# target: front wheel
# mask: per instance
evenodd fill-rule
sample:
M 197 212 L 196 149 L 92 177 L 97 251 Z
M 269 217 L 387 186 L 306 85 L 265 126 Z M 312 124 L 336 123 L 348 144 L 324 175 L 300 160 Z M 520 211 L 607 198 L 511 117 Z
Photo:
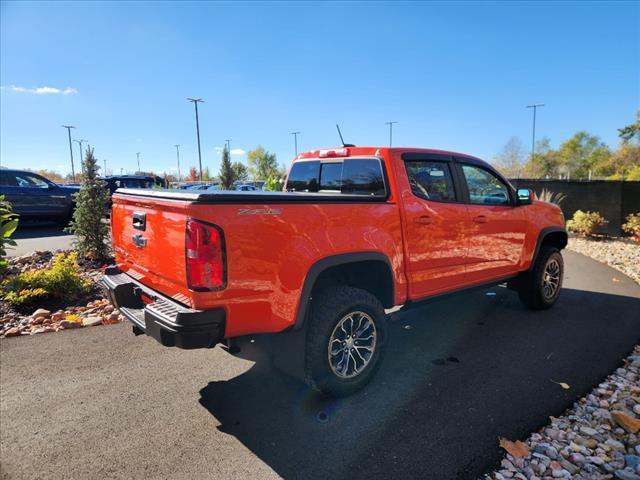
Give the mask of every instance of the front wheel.
M 554 305 L 559 296 L 562 285 L 564 267 L 563 258 L 560 252 L 557 248 L 548 246 L 543 246 L 540 251 L 532 270 L 524 275 L 520 282 L 518 291 L 520 299 L 524 305 L 531 309 L 538 310 L 549 308 Z
M 322 393 L 333 396 L 346 396 L 360 389 L 370 381 L 380 364 L 385 345 L 387 331 L 384 310 L 378 299 L 365 290 L 351 287 L 333 287 L 322 291 L 313 298 L 312 308 L 309 326 L 307 333 L 305 355 L 305 382 Z

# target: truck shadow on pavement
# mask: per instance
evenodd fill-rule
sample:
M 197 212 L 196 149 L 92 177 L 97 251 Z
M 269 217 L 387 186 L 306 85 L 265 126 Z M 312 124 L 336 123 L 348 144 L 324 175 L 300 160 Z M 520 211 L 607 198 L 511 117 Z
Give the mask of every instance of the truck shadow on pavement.
M 211 382 L 200 391 L 200 402 L 220 423 L 219 430 L 234 436 L 283 478 L 388 478 L 393 477 L 459 479 L 476 478 L 501 461 L 498 437 L 522 439 L 548 422 L 548 415 L 558 415 L 615 369 L 640 338 L 640 299 L 634 297 L 565 289 L 556 307 L 544 312 L 526 311 L 513 293 L 499 287 L 442 300 L 400 315 L 391 325 L 385 361 L 371 384 L 354 396 L 344 399 L 327 399 L 275 371 L 267 362 L 257 362 L 249 371 L 228 381 Z M 572 389 L 564 391 L 553 381 L 568 383 Z

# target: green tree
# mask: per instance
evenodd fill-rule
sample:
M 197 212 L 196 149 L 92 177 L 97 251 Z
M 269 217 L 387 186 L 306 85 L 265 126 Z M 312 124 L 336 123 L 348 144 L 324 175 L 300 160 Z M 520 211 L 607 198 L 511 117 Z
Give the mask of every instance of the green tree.
M 233 162 L 231 166 L 232 170 L 233 170 L 235 179 L 238 181 L 244 182 L 248 180 L 249 174 L 247 167 L 243 163 L 239 162 Z
M 597 136 L 591 135 L 584 131 L 580 131 L 559 146 L 558 154 L 559 164 L 569 177 L 579 179 L 588 179 L 590 171 L 595 174 L 595 173 L 610 161 L 611 154 L 609 149 Z
M 640 110 L 636 112 L 636 120 L 635 122 L 620 129 L 618 129 L 621 140 L 623 144 L 627 144 L 632 142 L 635 138 L 636 143 L 640 145 Z
M 109 251 L 107 240 L 109 232 L 108 224 L 102 221 L 109 196 L 109 192 L 105 182 L 98 179 L 98 173 L 99 167 L 92 148 L 88 145 L 83 163 L 84 172 L 82 185 L 79 192 L 76 196 L 76 207 L 70 225 L 65 230 L 76 235 L 74 245 L 79 255 L 97 261 L 101 261 L 107 258 Z
M 524 176 L 531 178 L 543 178 L 556 177 L 558 174 L 558 163 L 559 161 L 557 151 L 551 147 L 550 139 L 548 137 L 544 137 L 536 142 L 535 153 L 532 160 L 531 155 L 524 166 Z
M 261 146 L 247 153 L 250 174 L 254 180 L 261 180 L 266 181 L 271 176 L 277 176 L 279 172 L 276 155 L 268 152 Z
M 235 179 L 234 171 L 230 159 L 230 155 L 228 150 L 226 146 L 225 146 L 222 153 L 222 159 L 221 163 L 219 176 L 220 182 L 220 188 L 224 190 L 228 190 L 232 189 Z

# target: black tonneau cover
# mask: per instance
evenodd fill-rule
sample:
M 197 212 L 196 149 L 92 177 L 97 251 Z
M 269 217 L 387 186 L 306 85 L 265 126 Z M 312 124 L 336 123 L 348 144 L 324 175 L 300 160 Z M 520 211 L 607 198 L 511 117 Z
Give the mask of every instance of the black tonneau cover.
M 291 192 L 240 191 L 193 191 L 162 189 L 140 189 L 118 188 L 114 194 L 181 201 L 189 201 L 195 203 L 231 203 L 240 204 L 295 203 L 358 203 L 381 202 L 387 201 L 385 196 L 342 194 Z

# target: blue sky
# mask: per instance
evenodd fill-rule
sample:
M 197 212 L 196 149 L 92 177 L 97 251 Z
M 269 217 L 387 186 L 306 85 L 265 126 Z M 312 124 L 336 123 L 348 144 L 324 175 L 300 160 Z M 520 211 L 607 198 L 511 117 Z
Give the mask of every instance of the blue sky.
M 491 159 L 512 135 L 520 137 L 528 149 L 531 133 L 531 112 L 523 107 L 535 101 L 547 104 L 538 112 L 538 136 L 549 136 L 554 146 L 583 128 L 615 147 L 618 128 L 631 122 L 640 104 L 640 4 L 631 2 L 499 3 L 225 3 L 183 2 L 57 3 L 1 2 L 0 84 L 1 160 L 4 166 L 54 169 L 65 173 L 70 170 L 68 144 L 63 124 L 75 125 L 74 138 L 88 140 L 109 170 L 136 170 L 136 152 L 141 152 L 141 168 L 169 172 L 176 167 L 174 144 L 181 144 L 182 171 L 197 163 L 194 111 L 186 96 L 201 96 L 200 121 L 204 165 L 217 173 L 221 146 L 228 137 L 238 160 L 247 159 L 241 154 L 261 144 L 288 165 L 294 153 L 291 132 L 298 129 L 300 151 L 338 144 L 334 123 L 340 123 L 346 141 L 360 145 L 387 145 L 387 120 L 399 121 L 394 130 L 394 144 L 456 150 Z

